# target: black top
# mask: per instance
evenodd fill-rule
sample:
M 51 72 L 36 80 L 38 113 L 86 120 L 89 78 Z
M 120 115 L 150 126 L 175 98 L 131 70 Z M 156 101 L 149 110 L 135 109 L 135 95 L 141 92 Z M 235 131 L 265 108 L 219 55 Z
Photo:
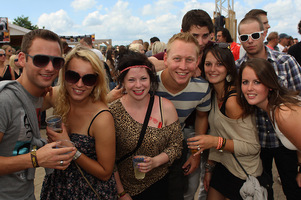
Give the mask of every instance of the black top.
M 301 64 L 301 42 L 298 43 L 294 45 L 289 48 L 288 53 L 289 54 L 295 57 L 295 58 L 299 64 L 300 66 Z

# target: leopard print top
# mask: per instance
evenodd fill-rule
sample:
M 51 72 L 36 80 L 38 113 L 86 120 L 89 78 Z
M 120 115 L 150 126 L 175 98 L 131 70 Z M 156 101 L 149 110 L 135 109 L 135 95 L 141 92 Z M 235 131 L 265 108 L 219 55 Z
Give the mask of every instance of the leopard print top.
M 131 156 L 121 162 L 117 166 L 121 181 L 125 190 L 132 196 L 137 195 L 165 176 L 168 172 L 168 167 L 172 164 L 174 160 L 180 158 L 181 154 L 183 137 L 179 121 L 177 121 L 167 126 L 161 128 L 157 128 L 148 126 L 142 143 L 135 155 L 145 155 L 151 157 L 156 156 L 165 151 L 169 158 L 169 162 L 158 167 L 145 174 L 145 178 L 141 180 L 137 180 L 134 175 L 134 171 L 132 161 L 133 156 Z M 111 104 L 110 109 L 115 121 L 116 141 L 116 160 L 120 159 L 122 156 L 131 151 L 136 147 L 140 134 L 142 128 L 142 124 L 134 120 L 127 112 L 120 101 L 119 99 Z

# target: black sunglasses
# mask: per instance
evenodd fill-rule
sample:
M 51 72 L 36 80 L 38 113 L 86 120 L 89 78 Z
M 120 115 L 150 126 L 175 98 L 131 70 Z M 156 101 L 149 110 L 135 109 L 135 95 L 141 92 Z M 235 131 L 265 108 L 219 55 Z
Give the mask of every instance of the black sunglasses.
M 94 86 L 97 81 L 97 79 L 98 75 L 96 74 L 85 74 L 85 75 L 81 77 L 77 72 L 70 70 L 69 70 L 65 72 L 65 80 L 70 83 L 74 84 L 77 83 L 81 78 L 84 85 L 89 86 Z
M 209 41 L 206 46 L 206 48 L 218 46 L 217 47 L 224 49 L 230 49 L 230 45 L 228 43 L 224 43 L 220 42 Z
M 5 56 L 7 55 L 5 54 L 0 54 L 0 57 Z
M 47 66 L 50 61 L 51 61 L 54 68 L 54 69 L 58 70 L 62 68 L 63 67 L 65 62 L 64 58 L 60 57 L 52 56 L 47 55 L 39 54 L 32 56 L 28 54 L 25 54 L 33 59 L 33 64 L 37 67 L 41 68 Z
M 247 34 L 239 35 L 239 37 L 241 41 L 241 42 L 245 42 L 249 40 L 249 36 L 250 37 L 254 40 L 258 40 L 261 36 L 262 32 L 263 33 L 265 32 L 263 31 L 259 32 L 255 32 L 250 34 Z

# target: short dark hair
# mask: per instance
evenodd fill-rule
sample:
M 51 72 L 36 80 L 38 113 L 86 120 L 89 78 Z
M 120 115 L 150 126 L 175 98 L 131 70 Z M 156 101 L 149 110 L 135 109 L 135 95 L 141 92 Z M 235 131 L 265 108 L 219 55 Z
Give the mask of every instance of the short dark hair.
M 124 54 L 120 60 L 119 60 L 117 68 L 120 72 L 121 71 L 127 68 L 127 67 L 139 65 L 143 65 L 147 66 L 146 70 L 150 77 L 150 92 L 152 95 L 156 91 L 158 87 L 158 83 L 157 79 L 156 72 L 154 65 L 150 62 L 145 54 L 143 54 L 129 50 L 127 54 Z M 121 87 L 125 77 L 129 70 L 127 70 L 123 72 L 117 77 L 117 81 L 120 87 Z
M 37 38 L 39 38 L 50 41 L 58 42 L 59 46 L 60 46 L 61 54 L 63 53 L 63 49 L 61 40 L 59 36 L 55 33 L 49 30 L 45 29 L 35 29 L 37 30 L 33 30 L 27 33 L 23 36 L 21 47 L 21 51 L 26 54 L 30 53 L 29 52 L 29 50 L 32 45 L 33 40 Z
M 233 41 L 233 40 L 230 33 L 228 29 L 222 27 L 218 29 L 217 32 L 221 31 L 224 38 L 225 37 L 226 38 L 226 42 L 228 43 L 232 43 Z
M 91 37 L 84 37 L 83 39 L 83 43 L 84 41 L 87 45 L 92 46 L 93 45 Z
M 157 41 L 159 41 L 161 40 L 157 37 L 152 37 L 151 39 L 150 37 L 150 42 L 153 43 Z
M 194 26 L 207 27 L 209 31 L 209 33 L 212 33 L 214 29 L 214 24 L 213 26 L 212 20 L 207 12 L 203 10 L 199 9 L 195 9 L 187 12 L 184 16 L 182 20 L 182 30 L 183 32 L 187 32 L 190 31 L 191 27 Z
M 267 12 L 261 9 L 253 9 L 251 10 L 247 13 L 246 13 L 245 17 L 258 17 L 259 15 L 263 15 L 267 16 Z

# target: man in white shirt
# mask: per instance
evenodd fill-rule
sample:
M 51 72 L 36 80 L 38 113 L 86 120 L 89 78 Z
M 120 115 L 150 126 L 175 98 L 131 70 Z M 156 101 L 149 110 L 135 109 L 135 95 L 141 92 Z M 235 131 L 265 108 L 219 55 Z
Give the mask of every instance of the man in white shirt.
M 288 50 L 287 46 L 288 46 L 290 39 L 289 40 L 290 36 L 284 33 L 281 33 L 279 36 L 279 42 L 277 46 L 278 46 L 280 52 L 287 52 Z

